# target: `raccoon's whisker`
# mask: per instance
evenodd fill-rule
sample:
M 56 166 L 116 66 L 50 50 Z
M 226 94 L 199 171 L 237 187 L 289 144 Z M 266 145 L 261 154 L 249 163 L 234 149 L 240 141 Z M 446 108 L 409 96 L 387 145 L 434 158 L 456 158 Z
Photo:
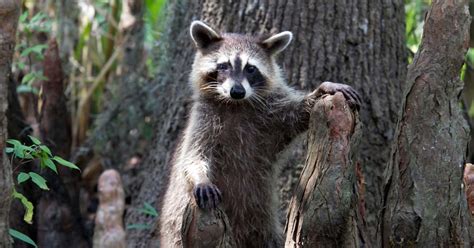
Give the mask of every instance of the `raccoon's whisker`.
M 266 87 L 254 87 L 256 93 L 257 91 L 259 95 L 259 96 L 264 97 L 262 96 L 267 95 L 275 92 L 274 91 L 274 90 L 269 89 Z
M 262 93 L 270 93 L 274 92 L 272 90 L 265 87 L 256 87 L 255 89 Z
M 211 85 L 203 87 L 200 89 L 202 90 L 217 89 L 217 86 L 214 86 Z
M 258 109 L 263 108 L 262 104 L 257 100 L 259 99 L 254 96 L 253 95 L 250 99 L 249 97 L 249 103 L 254 109 Z
M 268 109 L 268 107 L 263 96 L 262 96 L 258 93 L 254 93 L 252 98 L 251 99 L 260 105 L 262 109 Z
M 255 100 L 253 98 L 249 98 L 249 101 L 248 102 L 252 108 L 257 109 L 257 105 L 256 107 L 253 100 Z
M 208 84 L 207 85 L 217 86 L 219 83 L 220 82 L 214 81 L 210 81 L 206 83 Z
M 217 82 L 216 84 L 209 84 L 202 87 L 201 86 L 201 90 L 207 91 L 212 90 L 216 90 L 218 86 Z

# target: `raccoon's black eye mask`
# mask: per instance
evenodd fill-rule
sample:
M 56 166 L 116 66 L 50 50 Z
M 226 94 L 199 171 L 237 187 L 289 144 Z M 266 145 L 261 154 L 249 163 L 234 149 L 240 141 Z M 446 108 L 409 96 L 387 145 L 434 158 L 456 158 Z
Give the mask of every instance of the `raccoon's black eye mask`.
M 257 67 L 253 65 L 247 64 L 244 69 L 244 73 L 250 85 L 255 86 L 264 86 L 266 83 L 266 78 L 262 75 L 260 71 Z
M 266 82 L 266 78 L 262 75 L 259 69 L 255 66 L 250 64 L 246 64 L 243 71 L 238 72 L 234 71 L 230 74 L 235 78 L 240 78 L 241 81 L 243 77 L 246 78 L 250 85 L 258 87 L 259 86 L 264 86 Z M 229 62 L 218 63 L 215 70 L 207 74 L 206 79 L 207 82 L 221 82 L 226 78 L 224 78 L 227 74 L 233 68 Z
M 244 69 L 247 74 L 252 75 L 258 72 L 258 70 L 256 66 L 250 65 L 246 65 Z

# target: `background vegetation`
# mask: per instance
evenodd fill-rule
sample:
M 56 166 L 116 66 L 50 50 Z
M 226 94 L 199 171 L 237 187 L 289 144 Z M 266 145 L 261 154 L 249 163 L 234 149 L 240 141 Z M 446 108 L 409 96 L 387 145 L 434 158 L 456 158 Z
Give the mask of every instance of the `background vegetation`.
M 78 20 L 76 29 L 67 33 L 72 36 L 65 39 L 73 40 L 72 46 L 64 45 L 61 54 L 65 67 L 67 77 L 66 92 L 73 126 L 74 145 L 79 147 L 89 133 L 94 119 L 102 110 L 109 95 L 105 94 L 107 84 L 113 84 L 115 77 L 118 73 L 121 41 L 121 35 L 118 31 L 122 5 L 122 1 L 116 0 L 79 0 L 77 6 L 69 5 L 68 8 L 76 8 Z M 33 0 L 24 0 L 20 22 L 14 64 L 14 71 L 17 76 L 19 84 L 16 91 L 20 94 L 27 94 L 39 95 L 40 81 L 44 79 L 41 64 L 44 58 L 43 53 L 47 46 L 48 37 L 58 36 L 61 23 L 64 22 L 56 1 L 50 0 L 37 1 Z M 145 34 L 143 39 L 145 50 L 144 58 L 146 66 L 144 74 L 149 81 L 153 81 L 156 62 L 154 58 L 160 44 L 160 37 L 165 0 L 145 0 L 145 12 L 143 17 Z M 406 22 L 406 43 L 409 53 L 408 60 L 411 62 L 421 40 L 425 14 L 429 8 L 431 0 L 405 0 Z M 465 71 L 474 64 L 474 53 L 471 48 L 466 57 L 466 64 L 461 75 L 464 80 Z M 471 98 L 466 102 L 468 111 L 470 117 L 474 117 L 474 103 Z M 41 104 L 33 103 L 38 106 Z

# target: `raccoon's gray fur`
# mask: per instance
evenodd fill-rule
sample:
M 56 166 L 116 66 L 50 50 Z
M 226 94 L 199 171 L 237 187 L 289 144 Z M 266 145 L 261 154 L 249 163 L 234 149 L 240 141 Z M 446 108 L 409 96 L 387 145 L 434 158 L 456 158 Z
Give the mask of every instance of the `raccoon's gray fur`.
M 282 229 L 278 220 L 277 174 L 278 170 L 275 166 L 277 155 L 299 134 L 307 130 L 310 110 L 315 98 L 325 93 L 332 94 L 340 90 L 354 107 L 359 105 L 360 99 L 356 92 L 349 86 L 325 82 L 313 93 L 306 95 L 288 87 L 275 60 L 276 55 L 285 49 L 292 39 L 291 32 L 283 32 L 265 39 L 231 33 L 220 33 L 201 22 L 196 21 L 191 24 L 191 36 L 198 49 L 192 69 L 190 81 L 194 91 L 193 104 L 187 126 L 174 158 L 169 184 L 163 203 L 160 223 L 161 247 L 182 247 L 181 232 L 182 218 L 185 207 L 191 201 L 199 208 L 210 209 L 218 207 L 224 210 L 228 217 L 238 247 L 267 247 L 282 246 Z

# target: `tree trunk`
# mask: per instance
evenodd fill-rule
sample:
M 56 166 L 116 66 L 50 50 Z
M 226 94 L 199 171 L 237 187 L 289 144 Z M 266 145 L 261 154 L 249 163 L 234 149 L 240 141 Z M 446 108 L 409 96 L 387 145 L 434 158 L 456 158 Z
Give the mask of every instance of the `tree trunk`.
M 383 246 L 418 247 L 471 247 L 469 233 L 471 224 L 468 217 L 466 203 L 461 183 L 469 133 L 469 128 L 459 106 L 459 99 L 463 84 L 459 77 L 464 56 L 469 44 L 469 29 L 470 19 L 466 0 L 437 0 L 432 2 L 432 7 L 426 16 L 422 43 L 409 68 L 403 100 L 401 118 L 398 125 L 390 162 L 387 167 L 386 191 L 387 195 L 383 216 Z
M 41 175 L 47 180 L 50 190 L 42 192 L 36 208 L 35 216 L 37 224 L 37 242 L 40 247 L 66 247 L 72 243 L 76 247 L 88 247 L 85 235 L 82 228 L 78 201 L 79 195 L 79 172 L 62 166 L 58 166 L 58 175 L 50 170 L 42 170 Z M 64 79 L 59 55 L 58 46 L 54 39 L 48 43 L 48 48 L 45 53 L 45 59 L 43 63 L 44 72 L 47 79 L 42 82 L 42 106 L 39 121 L 40 133 L 42 141 L 50 148 L 54 155 L 57 155 L 63 158 L 69 158 L 71 146 L 71 130 L 70 121 L 66 105 L 66 99 L 64 95 L 63 79 Z
M 15 46 L 16 31 L 18 22 L 18 18 L 20 11 L 20 1 L 11 0 L 7 0 L 0 3 L 0 27 L 0 200 L 0 244 L 4 247 L 10 247 L 10 237 L 8 232 L 9 228 L 9 214 L 13 183 L 12 178 L 12 169 L 8 158 L 5 153 L 5 146 L 8 136 L 8 132 L 6 112 L 8 108 L 8 82 L 10 81 L 11 73 L 12 56 Z
M 72 71 L 72 66 L 69 59 L 73 51 L 75 46 L 78 41 L 79 31 L 78 29 L 79 25 L 79 9 L 78 0 L 61 0 L 55 1 L 56 7 L 56 13 L 58 25 L 57 37 L 59 42 L 59 50 L 64 71 L 66 75 L 70 75 Z
M 402 0 L 372 1 L 359 0 L 355 1 L 322 1 L 318 0 L 302 1 L 266 1 L 260 2 L 232 1 L 221 3 L 215 0 L 188 1 L 184 0 L 176 0 L 168 2 L 167 19 L 160 46 L 157 79 L 148 98 L 139 101 L 148 101 L 153 107 L 156 120 L 154 128 L 156 132 L 152 145 L 140 166 L 142 171 L 128 193 L 131 198 L 132 209 L 140 208 L 145 202 L 159 206 L 159 201 L 167 182 L 166 177 L 170 159 L 180 132 L 185 125 L 186 114 L 190 99 L 190 90 L 188 86 L 188 72 L 191 67 L 194 51 L 188 31 L 191 20 L 200 19 L 212 26 L 224 31 L 257 34 L 276 31 L 289 30 L 294 33 L 296 39 L 280 59 L 290 84 L 296 88 L 306 90 L 315 89 L 323 80 L 351 84 L 363 95 L 364 101 L 360 115 L 363 125 L 362 134 L 364 138 L 361 143 L 357 161 L 361 166 L 364 173 L 367 194 L 363 198 L 366 202 L 366 221 L 369 226 L 369 240 L 376 244 L 381 244 L 380 211 L 383 201 L 383 171 L 390 154 L 389 144 L 392 142 L 397 119 L 402 85 L 405 79 L 406 57 L 404 38 L 404 6 Z M 280 178 L 283 202 L 282 206 L 286 206 L 302 166 L 302 157 L 304 153 L 301 143 L 289 153 L 289 158 L 283 159 L 284 167 Z M 130 230 L 128 237 L 130 247 L 147 247 L 158 239 L 156 230 Z M 127 213 L 126 224 L 132 224 L 157 222 L 133 209 Z M 140 103 L 131 103 L 135 106 Z
M 355 165 L 351 160 L 355 146 L 358 142 L 360 125 L 355 114 L 350 110 L 341 92 L 333 96 L 326 96 L 317 102 L 312 112 L 308 134 L 308 153 L 305 165 L 302 171 L 297 188 L 290 202 L 285 230 L 286 236 L 285 247 L 363 247 L 366 241 L 360 237 L 366 236 L 358 228 L 358 224 L 362 222 L 357 210 L 356 171 Z

